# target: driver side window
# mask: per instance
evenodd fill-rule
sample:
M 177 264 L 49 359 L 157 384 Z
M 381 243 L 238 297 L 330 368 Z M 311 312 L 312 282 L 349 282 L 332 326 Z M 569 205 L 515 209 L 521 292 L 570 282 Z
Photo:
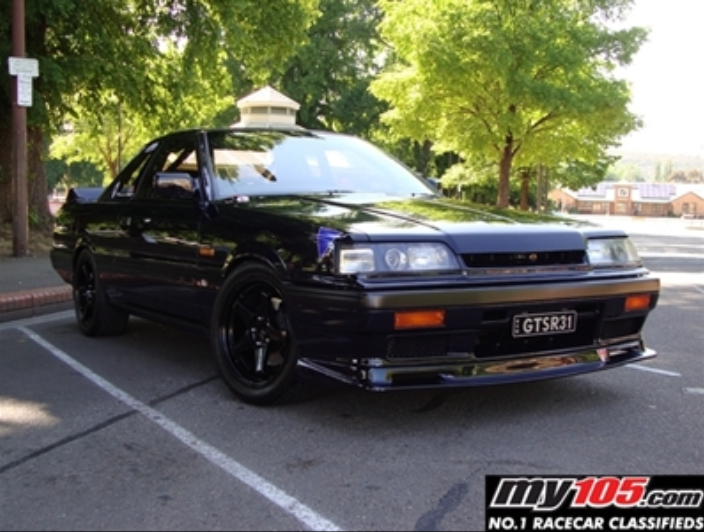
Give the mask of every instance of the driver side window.
M 145 168 L 150 160 L 152 154 L 156 148 L 157 144 L 152 144 L 147 147 L 132 161 L 128 165 L 120 174 L 115 184 L 112 194 L 112 198 L 118 200 L 131 198 L 135 195 L 143 173 Z
M 144 184 L 139 193 L 140 196 L 160 200 L 193 200 L 197 195 L 199 187 L 199 166 L 196 134 L 183 134 L 167 139 L 162 145 L 144 174 Z

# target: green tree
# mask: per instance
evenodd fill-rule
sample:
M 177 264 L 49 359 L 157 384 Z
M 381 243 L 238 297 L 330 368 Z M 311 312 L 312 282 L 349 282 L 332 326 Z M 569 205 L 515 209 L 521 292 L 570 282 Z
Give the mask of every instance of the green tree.
M 688 183 L 694 183 L 698 184 L 700 183 L 704 183 L 704 174 L 702 170 L 696 169 L 689 169 L 686 174 L 686 178 Z
M 320 16 L 307 31 L 307 42 L 287 61 L 281 73 L 274 72 L 269 81 L 301 105 L 298 114 L 298 123 L 306 128 L 336 130 L 367 137 L 379 121 L 379 116 L 386 106 L 371 94 L 367 88 L 379 69 L 377 62 L 381 45 L 377 30 L 382 15 L 375 0 L 320 0 Z
M 278 0 L 274 2 L 262 2 L 258 0 L 125 0 L 117 2 L 112 0 L 26 0 L 26 56 L 39 59 L 40 77 L 35 81 L 34 104 L 28 114 L 28 172 L 30 184 L 30 203 L 41 218 L 48 219 L 47 182 L 43 163 L 45 140 L 59 131 L 67 115 L 93 110 L 95 117 L 100 116 L 105 99 L 113 95 L 119 96 L 119 103 L 133 116 L 149 116 L 151 123 L 170 123 L 169 114 L 179 113 L 180 97 L 195 77 L 209 80 L 216 86 L 221 86 L 223 69 L 237 63 L 239 71 L 233 74 L 257 81 L 266 79 L 271 69 L 283 63 L 306 38 L 305 31 L 317 15 L 318 0 Z M 11 85 L 6 70 L 0 71 L 1 98 L 5 102 L 0 107 L 0 143 L 11 144 Z M 11 1 L 0 4 L 0 32 L 9 37 L 0 42 L 0 56 L 10 56 Z M 0 198 L 10 198 L 10 149 L 0 151 Z M 11 219 L 12 205 L 7 199 L 0 204 L 0 222 Z
M 301 104 L 298 114 L 298 123 L 306 128 L 335 130 L 357 135 L 376 142 L 423 175 L 438 175 L 451 163 L 448 154 L 433 154 L 430 142 L 419 142 L 390 135 L 387 127 L 380 123 L 380 115 L 388 109 L 388 104 L 374 96 L 369 89 L 370 84 L 379 72 L 388 55 L 389 49 L 380 39 L 378 28 L 382 15 L 376 0 L 320 0 L 320 16 L 308 31 L 308 41 L 287 62 L 281 74 L 274 72 L 268 82 Z
M 620 162 L 613 162 L 607 170 L 605 180 L 630 183 L 646 181 L 645 176 L 643 174 L 643 170 L 640 166 L 631 163 L 627 164 Z
M 169 98 L 178 105 L 172 104 L 168 113 L 145 113 L 141 110 L 132 108 L 113 92 L 109 91 L 93 96 L 99 99 L 99 104 L 85 108 L 78 97 L 66 120 L 62 132 L 55 137 L 51 145 L 50 156 L 70 162 L 88 161 L 105 174 L 104 183 L 112 180 L 127 161 L 144 143 L 157 136 L 172 130 L 204 126 L 222 126 L 233 120 L 234 99 L 231 93 L 232 89 L 231 77 L 226 64 L 217 64 L 206 71 L 184 65 L 184 52 L 167 42 L 160 47 L 163 60 L 154 64 L 155 76 L 173 87 Z
M 385 13 L 380 34 L 392 45 L 399 60 L 381 74 L 372 85 L 372 91 L 393 106 L 384 118 L 397 131 L 419 141 L 430 139 L 438 150 L 456 152 L 464 159 L 482 165 L 493 160 L 498 170 L 497 207 L 509 205 L 509 180 L 513 166 L 529 167 L 541 164 L 554 167 L 565 161 L 580 161 L 585 164 L 596 164 L 617 139 L 639 126 L 638 118 L 628 112 L 629 92 L 627 84 L 613 77 L 615 67 L 628 64 L 648 33 L 640 28 L 612 29 L 610 21 L 618 18 L 630 4 L 630 0 L 574 1 L 570 0 L 380 0 Z

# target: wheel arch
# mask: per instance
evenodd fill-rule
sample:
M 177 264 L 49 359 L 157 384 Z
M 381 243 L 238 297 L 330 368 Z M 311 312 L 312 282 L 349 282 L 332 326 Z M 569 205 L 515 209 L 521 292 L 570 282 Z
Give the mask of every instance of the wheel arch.
M 76 242 L 71 259 L 71 279 L 73 284 L 73 278 L 74 274 L 79 258 L 83 252 L 87 250 L 92 254 L 94 254 L 94 248 L 90 241 L 84 237 L 80 237 Z
M 221 277 L 221 283 L 240 267 L 246 264 L 255 263 L 263 265 L 267 267 L 278 276 L 281 281 L 285 281 L 290 277 L 288 269 L 283 259 L 274 250 L 262 245 L 251 245 L 231 251 L 226 258 L 223 267 Z

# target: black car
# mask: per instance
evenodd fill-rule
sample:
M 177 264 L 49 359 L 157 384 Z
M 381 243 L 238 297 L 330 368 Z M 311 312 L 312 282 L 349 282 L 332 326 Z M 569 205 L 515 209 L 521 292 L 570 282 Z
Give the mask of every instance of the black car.
M 131 315 L 208 332 L 223 381 L 245 402 L 267 404 L 289 399 L 307 387 L 305 375 L 316 375 L 373 390 L 453 387 L 511 383 L 580 374 L 650 359 L 656 354 L 644 346 L 641 329 L 658 299 L 660 284 L 643 266 L 636 250 L 624 231 L 569 224 L 565 219 L 549 223 L 518 223 L 510 217 L 492 214 L 441 196 L 436 188 L 372 145 L 354 137 L 293 127 L 240 127 L 176 132 L 148 143 L 105 190 L 73 189 L 57 217 L 51 261 L 55 269 L 72 286 L 79 329 L 88 336 L 123 333 Z

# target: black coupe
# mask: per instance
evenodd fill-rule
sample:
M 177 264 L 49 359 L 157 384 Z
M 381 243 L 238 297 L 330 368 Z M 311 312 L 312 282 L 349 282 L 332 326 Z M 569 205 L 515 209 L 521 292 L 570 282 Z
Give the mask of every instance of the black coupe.
M 650 359 L 656 354 L 644 346 L 642 330 L 647 317 L 656 305 L 661 284 L 646 270 L 626 233 L 568 222 L 522 223 L 442 197 L 436 188 L 372 145 L 352 136 L 294 128 L 241 127 L 177 132 L 149 142 L 106 189 L 73 189 L 57 217 L 52 258 L 54 269 L 72 286 L 79 329 L 88 336 L 118 334 L 125 330 L 130 315 L 207 331 L 224 382 L 244 401 L 262 405 L 287 400 L 307 387 L 306 373 L 374 390 L 490 385 L 574 375 Z

